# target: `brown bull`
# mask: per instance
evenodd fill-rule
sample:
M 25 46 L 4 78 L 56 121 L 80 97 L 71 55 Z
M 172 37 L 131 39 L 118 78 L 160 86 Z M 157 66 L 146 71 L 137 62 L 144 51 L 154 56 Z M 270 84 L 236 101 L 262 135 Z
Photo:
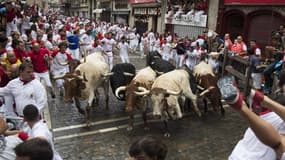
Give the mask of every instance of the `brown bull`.
M 97 101 L 95 102 L 98 102 L 98 96 L 95 96 L 95 92 L 99 87 L 103 87 L 105 93 L 106 105 L 106 109 L 110 108 L 109 107 L 109 77 L 111 74 L 109 71 L 109 67 L 107 63 L 102 61 L 88 61 L 88 56 L 87 58 L 87 62 L 83 63 L 76 67 L 74 73 L 70 74 L 63 75 L 58 77 L 55 77 L 55 79 L 60 79 L 60 78 L 64 79 L 64 87 L 65 93 L 64 98 L 65 102 L 72 102 L 72 101 L 74 97 L 75 103 L 77 108 L 80 113 L 85 114 L 87 121 L 87 126 L 91 125 L 90 124 L 90 114 L 91 106 L 94 106 L 94 98 L 96 97 Z M 88 103 L 86 107 L 85 111 L 81 108 L 80 104 L 80 100 L 88 100 Z
M 146 96 L 141 96 L 136 94 L 136 93 L 140 87 L 150 89 L 156 77 L 156 73 L 150 67 L 146 67 L 138 72 L 129 85 L 121 87 L 119 87 L 116 91 L 116 96 L 120 91 L 125 90 L 126 104 L 126 111 L 129 115 L 130 117 L 128 130 L 132 130 L 133 129 L 133 125 L 134 111 L 136 108 L 142 111 L 142 115 L 144 122 L 144 128 L 148 130 L 147 123 L 147 117 L 146 113 L 148 104 L 148 97 Z
M 205 113 L 206 113 L 208 109 L 207 104 L 207 99 L 210 101 L 215 112 L 218 108 L 220 108 L 221 114 L 224 115 L 225 111 L 222 104 L 221 99 L 221 94 L 217 86 L 217 78 L 214 73 L 212 67 L 204 62 L 200 62 L 197 66 L 194 67 L 194 75 L 199 86 L 202 86 L 197 88 L 199 88 L 203 91 L 200 94 L 201 98 L 202 97 L 205 107 Z

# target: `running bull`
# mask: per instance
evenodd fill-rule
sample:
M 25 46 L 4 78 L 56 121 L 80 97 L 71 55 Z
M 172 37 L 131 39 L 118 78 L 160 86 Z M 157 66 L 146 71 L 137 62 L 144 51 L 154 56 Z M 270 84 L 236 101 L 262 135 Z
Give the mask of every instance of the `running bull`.
M 207 104 L 207 100 L 208 98 L 215 112 L 218 109 L 216 108 L 220 108 L 221 114 L 223 117 L 225 113 L 221 100 L 221 94 L 217 86 L 217 78 L 215 74 L 211 65 L 206 63 L 203 61 L 194 67 L 193 72 L 194 75 L 199 86 L 202 86 L 198 88 L 203 91 L 200 94 L 201 98 L 202 97 L 205 107 L 205 113 L 207 113 L 207 109 L 208 109 Z
M 159 118 L 163 118 L 166 129 L 168 132 L 167 124 L 167 119 L 179 119 L 183 117 L 182 112 L 179 103 L 179 97 L 185 102 L 185 97 L 189 98 L 193 103 L 195 112 L 201 117 L 201 113 L 198 107 L 197 102 L 197 97 L 192 91 L 189 81 L 189 74 L 186 70 L 182 68 L 183 69 L 177 69 L 166 73 L 156 78 L 150 90 L 143 87 L 139 87 L 139 92 L 136 92 L 136 94 L 141 95 L 146 95 L 150 94 L 151 99 L 153 107 L 153 116 Z M 169 132 L 164 135 L 169 136 Z
M 133 119 L 134 111 L 136 108 L 141 110 L 142 111 L 142 115 L 144 122 L 144 128 L 148 130 L 147 123 L 147 117 L 146 113 L 148 104 L 148 97 L 146 96 L 141 96 L 136 94 L 137 91 L 139 87 L 142 87 L 149 90 L 151 87 L 156 77 L 156 75 L 155 71 L 150 68 L 152 67 L 146 67 L 138 72 L 131 82 L 131 83 L 126 86 L 119 87 L 116 91 L 116 97 L 120 96 L 118 95 L 121 91 L 125 91 L 126 101 L 126 108 L 125 108 L 128 113 L 130 117 L 129 123 L 129 127 L 126 129 L 129 130 L 129 131 L 133 129 Z
M 75 69 L 73 73 L 70 73 L 53 78 L 56 79 L 60 79 L 60 78 L 64 79 L 64 88 L 65 90 L 64 101 L 71 103 L 74 97 L 76 107 L 81 114 L 85 114 L 87 121 L 87 126 L 91 125 L 90 124 L 90 114 L 91 106 L 95 105 L 93 104 L 95 96 L 95 92 L 99 87 L 103 87 L 105 94 L 105 98 L 106 108 L 108 111 L 109 105 L 109 76 L 113 74 L 109 71 L 109 67 L 107 63 L 103 60 L 100 53 L 95 53 L 86 57 L 83 63 L 79 64 Z M 80 100 L 88 100 L 88 103 L 86 107 L 85 111 L 81 108 L 80 104 Z
M 122 63 L 114 65 L 111 71 L 114 74 L 110 76 L 110 85 L 113 93 L 116 97 L 117 99 L 122 101 L 126 100 L 125 94 L 125 90 L 122 90 L 116 94 L 115 93 L 116 91 L 119 87 L 128 85 L 132 80 L 136 73 L 136 69 L 134 65 L 129 63 Z

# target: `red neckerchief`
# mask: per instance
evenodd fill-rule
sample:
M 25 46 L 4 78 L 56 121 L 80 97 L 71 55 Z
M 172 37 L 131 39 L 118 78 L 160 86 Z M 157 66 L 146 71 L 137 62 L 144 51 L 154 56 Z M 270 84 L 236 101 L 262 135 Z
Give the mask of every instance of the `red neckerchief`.
M 27 81 L 29 80 L 22 80 L 20 77 L 20 81 L 24 82 L 23 83 L 23 85 L 25 85 L 35 79 L 34 75 L 31 80 Z

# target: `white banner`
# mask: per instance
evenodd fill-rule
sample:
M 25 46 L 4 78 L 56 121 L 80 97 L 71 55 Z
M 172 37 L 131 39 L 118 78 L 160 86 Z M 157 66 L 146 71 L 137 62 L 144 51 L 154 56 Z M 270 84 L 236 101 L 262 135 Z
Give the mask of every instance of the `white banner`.
M 196 15 L 198 16 L 190 15 L 180 15 L 182 16 L 170 17 L 166 17 L 165 19 L 165 23 L 167 24 L 171 24 L 184 25 L 193 26 L 206 27 L 207 25 L 207 15 Z

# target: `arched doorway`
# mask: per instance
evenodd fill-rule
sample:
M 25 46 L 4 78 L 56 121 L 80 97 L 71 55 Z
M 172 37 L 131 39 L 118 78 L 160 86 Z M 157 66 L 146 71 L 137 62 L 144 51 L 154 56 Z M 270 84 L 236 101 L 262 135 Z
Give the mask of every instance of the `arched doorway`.
M 274 31 L 279 28 L 280 25 L 284 24 L 284 20 L 281 15 L 273 11 L 267 10 L 261 10 L 253 12 L 249 14 L 248 15 L 248 19 L 249 23 L 248 30 L 248 40 L 256 40 L 258 45 L 263 49 L 265 48 L 263 47 L 271 43 L 271 32 Z
M 244 30 L 244 26 L 245 18 L 244 13 L 238 10 L 230 10 L 225 13 L 223 20 L 223 34 L 228 33 L 230 33 L 232 41 L 239 35 L 243 35 Z

